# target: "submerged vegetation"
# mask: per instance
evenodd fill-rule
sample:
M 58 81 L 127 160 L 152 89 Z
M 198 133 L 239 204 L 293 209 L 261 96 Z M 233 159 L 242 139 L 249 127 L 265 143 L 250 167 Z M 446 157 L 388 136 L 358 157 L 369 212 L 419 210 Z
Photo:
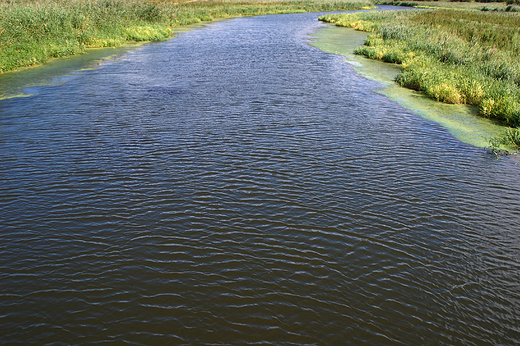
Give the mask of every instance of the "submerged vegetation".
M 128 41 L 159 41 L 172 37 L 172 27 L 186 25 L 220 18 L 294 12 L 345 10 L 370 8 L 371 2 L 362 0 L 226 0 L 154 2 L 146 0 L 0 0 L 0 73 L 43 63 L 50 58 L 61 57 L 82 53 L 86 48 L 112 47 L 121 45 Z
M 499 142 L 520 148 L 520 133 L 517 129 L 520 125 L 520 13 L 442 10 L 413 10 L 409 11 L 389 11 L 326 15 L 319 19 L 339 25 L 373 33 L 367 37 L 365 45 L 356 49 L 355 53 L 374 59 L 400 64 L 402 68 L 396 80 L 402 86 L 423 92 L 431 98 L 442 102 L 456 104 L 468 104 L 477 106 L 481 115 L 493 119 L 511 127 Z

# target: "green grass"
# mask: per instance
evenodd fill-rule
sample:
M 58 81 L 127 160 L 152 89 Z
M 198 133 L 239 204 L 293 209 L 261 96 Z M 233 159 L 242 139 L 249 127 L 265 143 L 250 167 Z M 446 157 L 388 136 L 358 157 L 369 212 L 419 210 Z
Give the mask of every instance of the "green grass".
M 62 57 L 81 53 L 88 48 L 110 47 L 119 46 L 129 41 L 158 41 L 170 38 L 172 34 L 172 27 L 186 25 L 221 18 L 267 14 L 315 11 L 350 10 L 371 6 L 371 2 L 364 0 L 280 0 L 276 1 L 264 0 L 214 0 L 194 2 L 153 2 L 145 0 L 4 0 L 0 2 L 0 72 L 12 71 L 22 67 L 41 64 L 52 58 Z
M 419 1 L 421 0 L 413 1 L 403 1 L 381 0 L 376 0 L 375 3 L 381 5 L 387 5 L 402 6 L 431 9 L 448 9 L 468 11 L 483 11 L 490 10 L 505 11 L 508 5 L 506 2 L 502 1 L 486 0 L 478 2 L 479 1 Z M 515 1 L 520 1 L 520 0 L 511 0 L 513 5 Z
M 496 154 L 508 154 L 501 149 L 503 145 L 507 147 L 515 149 L 516 151 L 520 151 L 520 129 L 511 128 L 507 128 L 504 134 L 501 136 L 489 139 L 489 146 L 492 151 Z
M 498 121 L 510 127 L 520 127 L 520 13 L 443 10 L 412 10 L 410 11 L 386 11 L 322 16 L 321 20 L 373 33 L 369 35 L 364 46 L 354 52 L 372 59 L 379 59 L 387 62 L 401 64 L 402 70 L 395 80 L 402 86 L 423 92 L 431 98 L 446 103 L 476 105 L 481 115 Z M 513 145 L 519 145 L 514 141 L 508 141 Z

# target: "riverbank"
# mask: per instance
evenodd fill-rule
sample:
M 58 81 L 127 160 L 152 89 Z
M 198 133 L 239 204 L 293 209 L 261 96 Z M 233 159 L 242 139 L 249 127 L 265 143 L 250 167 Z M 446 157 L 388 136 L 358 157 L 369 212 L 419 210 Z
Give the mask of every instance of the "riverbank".
M 374 2 L 378 5 L 402 6 L 426 9 L 448 9 L 466 11 L 501 11 L 514 12 L 518 10 L 517 6 L 519 6 L 518 0 L 509 0 L 504 2 L 500 2 L 489 0 L 483 0 L 480 2 L 458 1 L 417 1 L 403 1 L 381 0 L 377 0 Z
M 520 149 L 520 67 L 518 63 L 520 56 L 520 15 L 515 13 L 444 10 L 418 10 L 416 11 L 389 11 L 321 16 L 320 20 L 372 33 L 367 38 L 365 45 L 356 49 L 355 53 L 370 58 L 401 65 L 401 71 L 395 79 L 402 86 L 425 93 L 429 97 L 442 103 L 477 105 L 479 114 L 508 126 L 505 136 L 495 140 L 490 145 L 505 144 Z
M 153 2 L 146 0 L 68 0 L 64 1 L 50 0 L 5 0 L 0 2 L 0 73 L 16 70 L 23 67 L 38 65 L 44 63 L 50 59 L 80 54 L 89 48 L 116 47 L 132 41 L 160 41 L 172 37 L 174 27 L 223 18 L 297 12 L 309 12 L 343 10 L 354 10 L 372 7 L 371 2 L 363 0 L 351 0 L 347 1 L 335 0 L 320 1 L 316 0 L 281 0 L 277 1 L 261 0 L 215 0 L 196 2 Z
M 436 123 L 448 130 L 453 136 L 462 142 L 481 148 L 490 148 L 489 138 L 500 138 L 504 133 L 504 127 L 486 118 L 477 116 L 477 111 L 476 107 L 465 105 L 457 105 L 438 102 L 427 97 L 423 93 L 399 86 L 395 81 L 396 76 L 400 73 L 400 65 L 386 63 L 380 60 L 368 59 L 363 56 L 353 54 L 354 50 L 363 44 L 368 36 L 366 32 L 332 26 L 326 26 L 313 35 L 311 45 L 325 52 L 342 56 L 346 62 L 354 68 L 357 73 L 370 80 L 378 82 L 382 85 L 374 91 L 387 97 L 393 101 L 412 111 L 423 118 Z M 507 148 L 499 145 L 497 149 L 507 150 Z

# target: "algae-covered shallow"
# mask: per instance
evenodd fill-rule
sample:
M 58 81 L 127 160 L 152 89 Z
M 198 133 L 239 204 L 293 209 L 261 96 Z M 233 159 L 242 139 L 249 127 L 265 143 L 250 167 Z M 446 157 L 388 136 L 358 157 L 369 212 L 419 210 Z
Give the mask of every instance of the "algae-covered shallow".
M 136 43 L 114 48 L 88 49 L 84 54 L 58 59 L 54 59 L 43 65 L 32 67 L 28 67 L 17 71 L 0 74 L 0 100 L 16 97 L 24 97 L 33 95 L 37 93 L 39 87 L 61 84 L 79 75 L 81 71 L 93 69 L 106 61 L 110 61 L 119 57 L 130 50 L 134 49 L 141 44 Z
M 381 83 L 382 87 L 375 91 L 388 97 L 426 119 L 433 121 L 443 126 L 454 136 L 461 141 L 479 147 L 489 147 L 489 140 L 504 135 L 504 127 L 488 119 L 477 116 L 477 109 L 471 106 L 463 105 L 452 105 L 440 103 L 429 99 L 421 93 L 401 87 L 393 81 L 401 68 L 397 65 L 375 60 L 371 60 L 354 54 L 354 49 L 362 45 L 368 34 L 354 29 L 327 25 L 314 33 L 311 45 L 325 52 L 344 56 L 347 63 L 351 64 L 358 73 L 367 78 Z
M 134 50 L 146 43 L 142 42 L 130 42 L 122 46 L 106 48 L 94 48 L 88 49 L 82 54 L 53 59 L 42 65 L 27 67 L 11 72 L 0 73 L 0 100 L 16 97 L 25 97 L 37 94 L 40 87 L 55 85 L 59 85 L 75 77 L 80 75 L 81 71 L 95 69 L 105 62 L 114 60 L 119 58 L 129 51 Z M 216 20 L 214 21 L 197 23 L 185 26 L 176 27 L 172 29 L 174 38 L 176 34 L 200 28 L 223 20 Z

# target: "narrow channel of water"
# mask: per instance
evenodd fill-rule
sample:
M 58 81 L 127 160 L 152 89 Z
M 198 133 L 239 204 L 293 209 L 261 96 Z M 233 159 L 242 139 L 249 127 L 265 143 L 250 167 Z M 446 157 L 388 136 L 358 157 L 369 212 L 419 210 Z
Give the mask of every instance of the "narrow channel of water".
M 185 33 L 170 41 L 145 45 L 56 85 L 38 86 L 32 96 L 0 100 L 0 339 L 7 344 L 135 344 L 226 345 L 230 344 L 323 345 L 365 344 L 376 345 L 478 345 L 517 344 L 520 340 L 520 178 L 520 167 L 512 156 L 498 160 L 483 149 L 458 141 L 449 131 L 375 92 L 382 84 L 362 78 L 341 56 L 325 53 L 309 45 L 310 35 L 325 26 L 317 21 L 319 14 L 312 13 L 235 19 Z

